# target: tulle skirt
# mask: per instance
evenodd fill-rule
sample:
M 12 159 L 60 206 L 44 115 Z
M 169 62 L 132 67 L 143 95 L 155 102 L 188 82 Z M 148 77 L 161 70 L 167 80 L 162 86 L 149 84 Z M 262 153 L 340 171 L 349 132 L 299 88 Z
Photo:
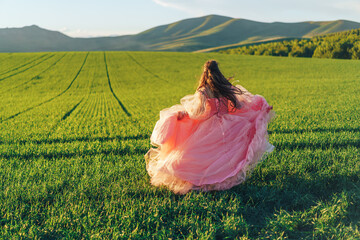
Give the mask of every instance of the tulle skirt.
M 239 110 L 232 112 L 226 112 L 212 111 L 207 118 L 195 119 L 188 116 L 180 120 L 176 119 L 178 112 L 186 110 L 183 105 L 176 105 L 160 112 L 160 118 L 155 127 L 151 137 L 151 142 L 155 147 L 150 149 L 145 156 L 147 169 L 151 179 L 151 184 L 155 186 L 165 186 L 176 193 L 184 194 L 192 190 L 208 191 L 215 190 L 226 190 L 245 181 L 249 172 L 275 148 L 268 141 L 267 125 L 275 114 L 262 96 L 255 95 Z

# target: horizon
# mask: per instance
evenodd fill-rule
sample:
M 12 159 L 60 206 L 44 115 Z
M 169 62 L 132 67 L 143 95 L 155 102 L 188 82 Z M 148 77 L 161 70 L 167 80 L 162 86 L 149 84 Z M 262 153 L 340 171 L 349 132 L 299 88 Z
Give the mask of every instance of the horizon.
M 169 23 L 151 27 L 142 31 L 135 33 L 131 34 L 115 35 L 106 35 L 86 36 L 71 36 L 59 30 L 56 30 L 43 27 L 36 24 L 32 24 L 20 27 L 10 27 L 0 28 L 1 29 L 15 29 L 13 28 L 19 29 L 27 27 L 31 27 L 33 26 L 46 30 L 59 32 L 69 37 L 74 38 L 91 38 L 112 37 L 117 37 L 129 35 L 135 35 L 147 30 L 161 26 L 165 25 L 169 25 L 185 20 L 190 19 L 192 18 L 188 18 L 184 19 Z M 320 20 L 316 21 L 310 20 L 301 21 L 297 22 L 286 22 L 282 21 L 262 22 L 263 23 L 291 23 L 312 22 L 328 22 L 343 21 L 356 22 L 346 19 L 338 19 L 334 20 L 323 20 L 325 21 Z M 198 17 L 193 17 L 196 18 L 202 18 L 210 16 L 215 16 L 228 17 L 234 19 L 241 19 L 256 22 L 261 22 L 259 21 L 250 19 L 240 18 L 235 18 L 227 16 L 215 14 L 210 14 Z
M 94 0 L 80 0 L 75 2 L 70 0 L 48 2 L 44 0 L 36 0 L 29 2 L 22 0 L 2 0 L 0 4 L 0 28 L 18 28 L 35 25 L 47 30 L 58 31 L 70 37 L 82 37 L 80 38 L 132 35 L 158 26 L 165 25 L 191 18 L 195 18 L 210 15 L 217 15 L 266 23 L 277 22 L 291 23 L 298 22 L 309 22 L 346 20 L 347 21 L 360 22 L 360 0 L 345 0 L 341 2 L 333 0 L 321 0 L 315 1 L 307 0 L 288 2 L 284 0 L 258 0 L 255 4 L 246 1 L 226 0 L 222 1 L 208 0 L 145 0 L 125 1 L 105 0 L 100 4 Z

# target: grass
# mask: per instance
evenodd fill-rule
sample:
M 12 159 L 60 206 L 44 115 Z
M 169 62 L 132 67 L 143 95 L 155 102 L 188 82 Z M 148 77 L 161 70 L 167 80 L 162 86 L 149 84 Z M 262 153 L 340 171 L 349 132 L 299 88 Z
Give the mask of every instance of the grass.
M 221 55 L 216 53 L 207 54 L 131 52 L 60 53 L 0 54 L 0 234 L 3 239 L 79 239 L 169 239 L 347 239 L 360 239 L 360 162 L 360 107 L 357 100 L 360 87 L 359 61 Z M 245 183 L 223 192 L 192 192 L 184 196 L 176 195 L 163 188 L 150 186 L 143 156 L 150 147 L 149 138 L 160 110 L 178 103 L 182 96 L 193 93 L 204 62 L 210 58 L 216 58 L 226 76 L 233 76 L 251 92 L 263 95 L 274 108 L 278 116 L 269 126 L 269 139 L 276 148 L 266 161 L 260 164 Z

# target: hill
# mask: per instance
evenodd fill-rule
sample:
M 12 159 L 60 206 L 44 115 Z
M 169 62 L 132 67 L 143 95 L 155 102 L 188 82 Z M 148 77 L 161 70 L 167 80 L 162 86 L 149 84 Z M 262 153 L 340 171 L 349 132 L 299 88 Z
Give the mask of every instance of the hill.
M 129 36 L 109 37 L 87 38 L 73 38 L 61 33 L 57 31 L 52 31 L 41 28 L 35 25 L 19 28 L 12 28 L 0 29 L 0 52 L 30 52 L 53 51 L 86 51 L 91 50 L 95 51 L 100 50 L 113 50 L 132 49 L 132 43 L 127 40 Z M 139 48 L 138 43 L 135 48 Z
M 277 39 L 300 38 L 306 38 L 323 34 L 353 29 L 360 28 L 360 23 L 343 20 L 323 22 L 310 22 L 287 23 L 279 22 L 267 23 L 215 15 L 209 15 L 202 17 L 187 19 L 173 23 L 152 28 L 138 34 L 113 37 L 73 38 L 56 31 L 45 30 L 35 25 L 19 28 L 8 28 L 0 29 L 0 52 L 26 52 L 49 51 L 87 51 L 120 50 L 185 51 L 208 51 L 221 48 Z

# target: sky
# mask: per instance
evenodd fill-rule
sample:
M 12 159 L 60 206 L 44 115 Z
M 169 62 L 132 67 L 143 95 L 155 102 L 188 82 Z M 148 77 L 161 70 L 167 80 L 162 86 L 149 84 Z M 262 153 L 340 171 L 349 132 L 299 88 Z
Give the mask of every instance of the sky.
M 170 23 L 185 19 L 213 14 L 264 22 L 275 22 L 323 21 L 343 19 L 360 22 L 360 0 L 100 0 L 0 0 L 0 28 L 29 26 L 36 25 L 46 29 L 60 31 L 69 36 L 76 37 L 113 36 L 119 35 L 135 34 L 153 27 Z

